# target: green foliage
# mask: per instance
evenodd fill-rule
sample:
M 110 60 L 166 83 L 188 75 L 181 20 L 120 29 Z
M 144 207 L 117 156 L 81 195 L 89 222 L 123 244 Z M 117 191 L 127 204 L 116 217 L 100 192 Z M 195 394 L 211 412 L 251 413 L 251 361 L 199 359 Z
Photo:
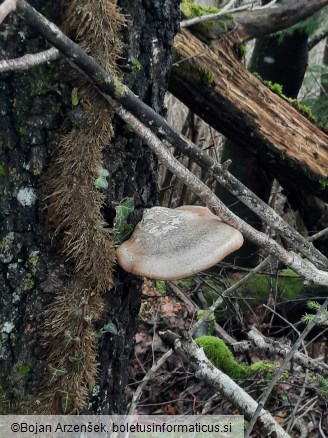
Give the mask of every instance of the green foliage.
M 180 6 L 181 10 L 187 18 L 192 18 L 219 12 L 219 9 L 214 7 L 203 7 L 196 4 L 194 4 L 193 0 L 182 0 L 181 4 Z
M 316 116 L 318 123 L 328 128 L 328 100 L 327 96 L 328 88 L 328 66 L 320 64 L 310 64 L 307 68 L 307 73 L 304 80 L 303 84 L 305 89 L 309 91 L 310 96 L 305 98 L 303 101 L 304 104 L 311 109 L 312 113 Z M 316 89 L 320 82 L 322 87 L 326 92 L 324 93 L 320 92 L 319 96 L 311 96 L 311 90 Z
M 167 293 L 166 289 L 166 285 L 165 281 L 156 281 L 156 288 L 161 295 L 166 295 Z
M 132 198 L 127 198 L 121 202 L 116 208 L 116 215 L 114 221 L 114 229 L 115 231 L 114 240 L 116 244 L 120 244 L 129 237 L 132 231 L 132 227 L 126 221 L 127 217 L 134 211 L 134 203 Z
M 31 367 L 27 364 L 23 363 L 20 363 L 18 366 L 18 370 L 20 374 L 26 375 L 27 374 L 31 371 Z
M 315 301 L 311 300 L 307 302 L 307 307 L 311 310 L 313 310 L 316 314 L 310 314 L 306 313 L 302 318 L 303 321 L 307 323 L 311 322 L 313 320 L 318 312 L 321 312 L 321 317 L 318 321 L 318 324 L 322 324 L 323 325 L 328 326 L 328 310 L 321 307 L 321 304 Z
M 74 87 L 71 92 L 71 102 L 73 106 L 77 106 L 79 104 L 78 89 L 75 87 Z
M 311 111 L 315 116 L 319 124 L 323 125 L 327 130 L 328 128 L 328 99 L 326 95 L 321 95 L 317 98 L 310 98 L 304 99 L 304 103 Z
M 108 333 L 115 335 L 118 335 L 118 331 L 116 325 L 112 322 L 110 322 L 104 326 L 97 334 L 97 338 L 100 338 L 103 334 Z
M 98 171 L 98 176 L 96 180 L 94 181 L 94 185 L 96 189 L 107 189 L 108 187 L 108 183 L 106 178 L 109 176 L 109 173 L 107 169 L 101 168 Z
M 328 378 L 327 378 L 320 380 L 320 395 L 324 398 L 328 399 Z
M 247 52 L 247 45 L 245 44 L 240 44 L 238 48 L 239 54 L 241 58 L 244 58 L 246 56 Z
M 275 83 L 274 83 L 270 81 L 265 80 L 264 82 L 271 90 L 272 91 L 277 94 L 281 96 L 282 94 L 283 96 L 283 88 L 281 84 Z

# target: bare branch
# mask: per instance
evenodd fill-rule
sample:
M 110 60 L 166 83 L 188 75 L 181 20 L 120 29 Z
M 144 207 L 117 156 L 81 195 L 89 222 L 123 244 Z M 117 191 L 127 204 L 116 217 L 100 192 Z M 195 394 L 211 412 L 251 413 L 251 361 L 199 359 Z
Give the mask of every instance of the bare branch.
M 55 48 L 50 48 L 48 50 L 34 54 L 28 54 L 16 59 L 4 60 L 0 61 L 0 73 L 5 71 L 22 70 L 28 69 L 32 67 L 36 66 L 49 61 L 58 59 L 59 55 L 59 51 Z
M 16 10 L 19 0 L 5 0 L 0 6 L 0 25 L 4 20 L 11 12 Z
M 171 340 L 177 336 L 170 336 L 170 331 L 160 334 L 161 338 L 177 351 L 183 358 L 187 360 L 195 371 L 195 376 L 199 379 L 216 388 L 220 393 L 243 413 L 248 420 L 254 415 L 258 405 L 255 400 L 250 396 L 241 388 L 228 376 L 214 366 L 207 358 L 202 348 L 198 347 L 195 342 L 188 338 L 175 340 L 173 346 Z M 278 438 L 291 438 L 276 422 L 268 411 L 261 408 L 259 418 L 263 431 L 263 436 L 275 436 Z
M 322 271 L 315 267 L 311 262 L 303 260 L 298 254 L 291 252 L 285 250 L 275 241 L 263 233 L 258 231 L 230 211 L 208 187 L 178 161 L 173 156 L 149 128 L 148 128 L 133 115 L 123 108 L 121 104 L 116 101 L 106 94 L 102 93 L 113 109 L 145 142 L 157 156 L 160 162 L 164 163 L 166 167 L 180 179 L 217 215 L 225 222 L 237 229 L 247 238 L 297 272 L 309 281 L 324 285 L 328 285 L 328 272 Z
M 162 117 L 144 103 L 125 86 L 99 66 L 94 59 L 86 54 L 81 48 L 62 33 L 59 28 L 33 9 L 27 2 L 21 0 L 19 8 L 27 22 L 33 26 L 41 35 L 61 52 L 69 61 L 74 68 L 85 74 L 92 83 L 97 85 L 101 91 L 118 99 L 127 110 L 134 114 L 160 138 L 165 139 L 190 157 L 202 167 L 207 169 L 220 183 L 224 187 L 257 213 L 262 220 L 275 229 L 307 258 L 323 268 L 327 266 L 328 260 L 278 215 L 274 210 L 270 208 L 258 197 L 229 173 L 227 169 L 217 163 L 207 154 L 191 142 L 175 132 Z
M 283 344 L 279 341 L 273 340 L 264 336 L 254 327 L 247 333 L 248 337 L 257 348 L 262 351 L 273 354 L 277 354 L 281 357 L 285 357 L 291 351 L 291 347 Z M 292 359 L 298 364 L 305 368 L 317 373 L 321 374 L 324 376 L 328 376 L 328 364 L 321 362 L 311 358 L 300 352 L 296 351 Z

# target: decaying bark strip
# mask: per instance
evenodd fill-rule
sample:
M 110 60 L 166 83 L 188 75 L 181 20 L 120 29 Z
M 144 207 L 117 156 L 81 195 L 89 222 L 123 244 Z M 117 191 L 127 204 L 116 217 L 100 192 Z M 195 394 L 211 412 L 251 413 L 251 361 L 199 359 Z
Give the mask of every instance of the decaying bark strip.
M 267 169 L 271 169 L 282 184 L 287 184 L 292 179 L 323 200 L 328 201 L 328 135 L 281 97 L 277 95 L 246 69 L 236 56 L 234 46 L 227 36 L 212 43 L 208 46 L 184 28 L 176 37 L 175 44 L 177 62 L 172 71 L 169 90 L 192 110 L 212 126 L 234 141 L 259 155 Z

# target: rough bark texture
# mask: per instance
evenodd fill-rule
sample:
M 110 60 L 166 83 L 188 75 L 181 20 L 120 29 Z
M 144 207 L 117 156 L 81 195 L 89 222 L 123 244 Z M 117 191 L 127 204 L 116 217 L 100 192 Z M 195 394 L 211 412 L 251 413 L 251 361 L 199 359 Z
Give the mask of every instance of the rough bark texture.
M 42 311 L 52 300 L 58 284 L 68 274 L 63 267 L 59 246 L 52 247 L 48 233 L 40 220 L 41 212 L 40 207 L 42 176 L 49 164 L 52 149 L 58 140 L 58 132 L 62 123 L 62 98 L 69 95 L 68 85 L 63 85 L 57 77 L 59 63 L 54 63 L 20 73 L 7 73 L 0 76 L 0 131 L 1 135 L 0 164 L 0 218 L 1 224 L 0 249 L 0 412 L 23 412 L 24 408 L 21 404 L 23 398 L 33 405 L 40 394 L 40 385 L 48 376 L 46 366 L 47 351 L 41 346 Z M 164 112 L 163 102 L 171 60 L 171 47 L 179 17 L 178 0 L 127 1 L 121 0 L 119 4 L 131 22 L 125 30 L 126 53 L 122 61 L 126 82 L 138 95 L 159 112 Z M 116 326 L 120 335 L 105 334 L 101 337 L 98 350 L 99 376 L 88 410 L 93 413 L 124 413 L 126 408 L 126 387 L 128 376 L 128 361 L 133 350 L 134 336 L 140 296 L 140 282 L 121 272 L 114 289 L 106 294 L 106 310 L 102 321 L 98 323 L 98 329 L 111 320 Z M 157 202 L 157 163 L 148 149 L 122 126 L 118 125 L 114 145 L 104 153 L 105 164 L 111 173 L 104 211 L 105 219 L 112 225 L 115 204 L 127 196 L 134 198 L 136 210 L 129 221 L 133 224 L 140 219 L 143 208 L 151 206 Z M 2 25 L 0 43 L 1 57 L 10 58 L 46 48 L 46 44 L 17 20 L 16 16 L 12 16 Z M 31 4 L 52 20 L 56 16 L 46 7 L 53 3 L 36 1 Z M 53 5 L 54 9 L 58 11 L 58 5 Z
M 49 237 L 42 226 L 40 203 L 41 176 L 49 163 L 51 152 L 58 138 L 58 133 L 61 123 L 62 99 L 65 89 L 58 77 L 58 61 L 29 71 L 0 74 L 0 192 L 0 341 L 0 382 L 1 398 L 0 413 L 19 410 L 19 404 L 24 396 L 33 394 L 37 396 L 39 382 L 45 378 L 45 353 L 40 343 L 39 329 L 42 319 L 42 312 L 51 299 L 54 288 L 52 279 L 59 273 L 60 267 L 50 243 Z M 45 48 L 46 44 L 34 33 L 29 30 L 13 15 L 6 19 L 0 29 L 0 42 L 1 58 L 10 58 L 20 56 L 27 52 L 36 52 Z M 49 9 L 50 1 L 43 11 L 54 19 L 58 13 Z M 35 1 L 36 8 L 44 3 Z
M 244 67 L 238 60 L 228 38 L 216 42 L 209 48 L 189 32 L 184 30 L 175 38 L 175 45 L 178 61 L 174 67 L 170 82 L 170 91 L 202 118 L 229 138 L 259 155 L 261 160 L 286 188 L 292 180 L 323 199 L 328 200 L 327 181 L 328 155 L 328 136 L 287 102 L 274 93 Z

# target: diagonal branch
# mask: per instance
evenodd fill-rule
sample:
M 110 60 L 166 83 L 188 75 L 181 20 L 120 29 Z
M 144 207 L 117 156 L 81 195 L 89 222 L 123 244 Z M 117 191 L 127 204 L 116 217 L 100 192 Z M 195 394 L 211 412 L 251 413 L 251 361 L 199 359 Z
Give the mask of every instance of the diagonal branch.
M 217 179 L 219 183 L 233 194 L 246 205 L 254 210 L 262 220 L 275 229 L 295 248 L 296 248 L 307 258 L 323 268 L 327 267 L 328 261 L 317 249 L 310 244 L 274 211 L 229 173 L 227 169 L 217 163 L 195 145 L 173 130 L 162 117 L 144 103 L 126 87 L 108 73 L 100 66 L 76 44 L 63 34 L 60 29 L 36 11 L 26 1 L 20 1 L 19 9 L 26 21 L 36 29 L 41 35 L 64 55 L 74 67 L 85 74 L 91 82 L 97 85 L 101 91 L 115 98 L 129 111 L 134 114 L 160 138 L 165 139 L 183 152 L 204 168 L 209 169 L 210 173 Z
M 160 334 L 161 339 L 165 342 L 186 360 L 187 360 L 195 372 L 196 377 L 217 389 L 220 393 L 243 413 L 247 419 L 251 419 L 256 411 L 258 406 L 255 400 L 240 387 L 228 376 L 214 366 L 205 355 L 203 349 L 198 347 L 196 343 L 190 338 L 183 338 L 179 339 L 174 333 L 167 331 Z M 263 430 L 263 436 L 274 436 L 278 438 L 290 438 L 290 436 L 274 419 L 269 412 L 262 408 L 258 418 Z
M 116 113 L 128 124 L 130 128 L 136 132 L 157 156 L 160 162 L 164 163 L 166 167 L 180 179 L 218 216 L 225 222 L 237 229 L 247 238 L 267 252 L 275 257 L 308 280 L 323 285 L 328 285 L 328 272 L 322 271 L 316 268 L 311 262 L 303 260 L 298 254 L 287 251 L 267 235 L 255 229 L 229 210 L 211 190 L 201 181 L 178 161 L 149 128 L 148 128 L 136 117 L 110 96 L 102 93 Z

